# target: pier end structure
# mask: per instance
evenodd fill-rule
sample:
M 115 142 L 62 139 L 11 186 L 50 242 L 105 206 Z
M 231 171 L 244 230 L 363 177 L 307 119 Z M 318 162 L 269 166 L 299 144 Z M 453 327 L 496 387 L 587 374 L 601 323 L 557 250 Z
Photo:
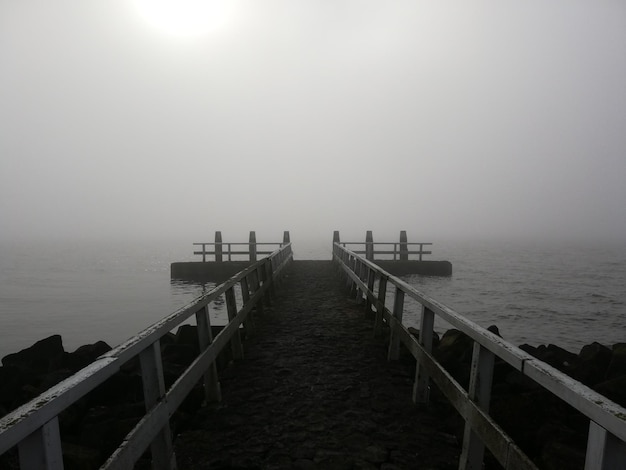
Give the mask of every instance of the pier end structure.
M 260 243 L 256 241 L 256 231 L 250 231 L 248 242 L 223 242 L 221 231 L 215 231 L 215 242 L 192 243 L 197 248 L 192 254 L 202 256 L 202 261 L 174 262 L 170 265 L 171 278 L 185 281 L 216 282 L 223 282 L 257 261 L 259 256 L 269 255 L 275 250 L 291 242 L 289 231 L 283 231 L 283 242 Z
M 401 276 L 413 274 L 433 276 L 452 276 L 452 265 L 450 261 L 423 260 L 423 256 L 432 254 L 432 250 L 424 248 L 432 246 L 432 242 L 408 242 L 407 232 L 402 229 L 398 242 L 375 242 L 372 230 L 366 232 L 365 242 L 353 241 L 341 242 L 340 231 L 333 231 L 333 245 L 337 243 L 359 255 L 364 255 L 367 260 L 371 261 L 392 275 Z

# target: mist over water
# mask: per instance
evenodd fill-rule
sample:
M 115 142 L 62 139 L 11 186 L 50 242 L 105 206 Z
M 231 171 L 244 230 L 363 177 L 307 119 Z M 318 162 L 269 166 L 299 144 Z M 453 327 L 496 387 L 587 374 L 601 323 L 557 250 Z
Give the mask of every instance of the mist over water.
M 13 243 L 0 245 L 0 356 L 20 350 L 51 334 L 62 334 L 66 350 L 72 351 L 81 345 L 101 340 L 115 346 L 204 293 L 213 286 L 170 280 L 170 262 L 200 259 L 193 256 L 191 243 L 93 243 L 88 244 L 42 243 L 38 245 Z M 573 245 L 460 242 L 435 242 L 430 259 L 446 259 L 453 263 L 453 277 L 408 276 L 404 279 L 419 290 L 454 309 L 484 327 L 496 323 L 504 338 L 516 345 L 527 343 L 534 345 L 552 343 L 576 352 L 585 344 L 596 341 L 606 344 L 624 341 L 626 328 L 626 245 Z M 299 243 L 294 239 L 295 259 L 330 259 L 330 241 Z M 418 309 L 414 302 L 407 298 L 404 323 L 418 327 Z M 213 324 L 225 324 L 226 316 L 223 306 L 218 304 L 210 312 Z M 439 321 L 435 328 L 442 333 L 449 327 Z
M 0 348 L 10 353 L 47 335 L 62 332 L 68 349 L 100 339 L 116 344 L 192 299 L 203 287 L 169 282 L 169 262 L 191 259 L 192 242 L 210 241 L 216 229 L 229 241 L 246 242 L 249 230 L 256 230 L 258 241 L 280 241 L 283 229 L 291 232 L 296 258 L 330 259 L 331 231 L 340 229 L 343 241 L 359 241 L 372 228 L 375 240 L 395 241 L 400 230 L 407 230 L 411 241 L 435 242 L 433 259 L 450 259 L 455 271 L 451 279 L 410 278 L 410 282 L 487 326 L 495 322 L 512 342 L 555 342 L 576 347 L 591 340 L 611 342 L 622 338 L 626 199 L 626 3 L 612 0 L 553 0 L 452 2 L 320 0 L 229 0 L 228 16 L 180 11 L 194 2 L 172 2 L 171 14 L 154 16 L 149 0 L 0 1 Z M 171 19 L 186 17 L 215 25 L 198 35 Z

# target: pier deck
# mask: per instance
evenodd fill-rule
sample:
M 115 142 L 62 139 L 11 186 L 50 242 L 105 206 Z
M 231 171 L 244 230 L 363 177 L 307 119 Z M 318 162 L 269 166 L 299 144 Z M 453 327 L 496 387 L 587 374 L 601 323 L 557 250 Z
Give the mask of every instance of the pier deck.
M 174 443 L 179 468 L 192 469 L 214 468 L 391 469 L 402 468 L 443 469 L 458 467 L 460 449 L 449 423 L 443 422 L 436 403 L 427 408 L 415 406 L 411 400 L 414 367 L 407 363 L 387 361 L 387 343 L 383 338 L 373 338 L 371 320 L 366 319 L 363 306 L 349 299 L 330 261 L 293 261 L 271 307 L 255 317 L 255 334 L 245 342 L 245 358 L 235 363 L 220 376 L 223 402 L 205 408 L 197 414 L 190 428 L 176 438 Z

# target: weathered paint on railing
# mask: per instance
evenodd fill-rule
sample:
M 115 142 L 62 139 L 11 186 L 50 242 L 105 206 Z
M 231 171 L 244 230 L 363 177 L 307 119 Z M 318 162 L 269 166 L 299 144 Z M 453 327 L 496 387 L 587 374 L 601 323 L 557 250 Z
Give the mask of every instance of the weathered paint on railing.
M 204 379 L 206 401 L 220 401 L 220 391 L 215 362 L 218 355 L 229 344 L 242 356 L 239 334 L 239 326 L 247 320 L 253 308 L 261 308 L 263 301 L 268 302 L 283 270 L 293 258 L 290 242 L 283 247 L 243 270 L 186 306 L 171 314 L 107 353 L 74 375 L 54 386 L 43 394 L 0 419 L 0 454 L 18 445 L 21 469 L 63 470 L 60 434 L 58 424 L 59 414 L 120 370 L 123 365 L 136 357 L 140 357 L 146 413 L 102 468 L 111 469 L 130 469 L 143 453 L 152 445 L 153 469 L 176 469 L 169 428 L 169 419 L 195 385 Z M 192 316 L 196 316 L 201 353 L 169 389 L 165 390 L 159 344 L 164 335 Z M 207 306 L 223 294 L 227 296 L 229 323 L 213 340 Z M 245 286 L 242 295 L 244 302 L 240 309 L 231 301 L 237 284 Z
M 360 300 L 364 295 L 367 300 L 366 307 L 375 309 L 374 334 L 380 334 L 384 320 L 390 328 L 389 359 L 396 359 L 398 345 L 403 344 L 417 360 L 413 399 L 417 403 L 428 403 L 428 383 L 432 379 L 466 422 L 462 452 L 459 464 L 460 469 L 474 469 L 482 467 L 485 445 L 505 469 L 536 469 L 535 465 L 489 415 L 489 406 L 494 359 L 498 357 L 588 417 L 590 422 L 585 469 L 613 470 L 626 468 L 626 409 L 545 363 L 537 359 L 383 270 L 376 265 L 344 247 L 336 239 L 333 245 L 333 257 L 347 277 L 347 284 Z M 470 382 L 467 392 L 431 355 L 435 314 L 474 340 Z M 402 323 L 402 310 L 405 296 L 412 298 L 421 305 L 422 310 L 419 339 L 415 338 Z M 392 285 L 395 289 L 394 306 L 390 311 L 386 306 L 386 294 Z M 378 294 L 372 288 L 378 279 Z

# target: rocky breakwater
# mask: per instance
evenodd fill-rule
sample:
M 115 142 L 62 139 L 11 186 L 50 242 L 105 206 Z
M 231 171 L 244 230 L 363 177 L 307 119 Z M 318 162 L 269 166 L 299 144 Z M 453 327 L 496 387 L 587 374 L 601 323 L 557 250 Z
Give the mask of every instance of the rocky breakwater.
M 500 360 L 496 359 L 490 411 L 496 421 L 542 470 L 583 469 L 589 421 L 586 417 Z M 137 359 L 125 365 L 122 370 L 59 415 L 65 468 L 71 470 L 98 468 L 114 450 L 143 415 L 144 409 L 141 373 Z M 0 416 L 5 414 L 36 397 L 50 387 L 75 373 L 112 348 L 102 341 L 83 346 L 71 353 L 64 350 L 61 336 L 55 335 L 38 342 L 29 348 L 4 357 L 0 369 Z M 522 345 L 521 349 L 578 380 L 622 406 L 626 406 L 626 342 L 607 347 L 598 342 L 584 346 L 577 355 L 555 345 L 539 346 Z M 437 337 L 433 349 L 433 354 L 460 384 L 468 387 L 473 341 L 460 331 L 452 329 Z M 195 326 L 184 325 L 174 334 L 167 334 L 161 341 L 166 386 L 171 385 L 196 356 L 199 351 Z M 201 387 L 197 385 L 171 421 L 174 436 L 192 424 L 194 414 L 202 405 L 204 395 Z M 462 442 L 463 424 L 457 413 L 450 408 L 446 414 L 446 399 L 433 387 L 431 399 L 442 412 L 441 421 Z M 14 449 L 0 457 L 0 469 L 18 469 L 16 453 Z M 218 359 L 218 369 L 222 370 L 232 361 L 227 347 Z M 408 378 L 414 369 L 411 357 L 407 352 L 403 360 Z M 487 454 L 486 468 L 500 468 Z M 149 468 L 148 458 L 138 463 L 137 468 Z M 499 334 L 497 327 L 490 327 L 491 332 Z M 214 336 L 219 332 L 220 327 L 214 327 Z
M 583 469 L 589 424 L 588 418 L 501 360 L 495 361 L 490 413 L 497 422 L 541 469 Z M 595 342 L 583 347 L 577 355 L 553 344 L 535 347 L 527 344 L 519 346 L 524 351 L 575 379 L 620 405 L 626 407 L 626 342 L 608 346 Z M 434 355 L 460 384 L 467 388 L 469 380 L 473 341 L 460 331 L 453 329 L 446 332 L 436 340 L 433 350 Z M 461 443 L 463 427 L 461 422 L 457 419 L 455 431 Z M 488 459 L 486 467 L 500 468 Z M 436 389 L 433 398 L 444 400 Z M 498 327 L 492 326 L 489 330 L 499 335 Z
M 80 470 L 98 468 L 119 445 L 127 434 L 144 414 L 143 390 L 139 361 L 135 359 L 124 365 L 120 371 L 60 414 L 59 421 L 61 432 L 65 470 Z M 111 350 L 110 346 L 102 341 L 82 346 L 73 352 L 65 352 L 61 336 L 53 335 L 38 342 L 26 349 L 3 357 L 0 369 L 0 417 L 26 403 L 94 361 L 99 356 Z M 189 325 L 182 325 L 175 334 L 169 333 L 161 339 L 161 349 L 166 387 L 171 385 L 195 358 L 199 352 L 196 328 Z M 174 432 L 184 426 L 191 416 L 202 404 L 204 397 L 203 388 L 197 385 L 170 422 Z M 17 452 L 14 448 L 0 457 L 0 469 L 18 469 Z M 217 360 L 218 369 L 223 369 L 230 360 L 230 348 L 226 348 Z M 222 328 L 213 326 L 213 334 L 217 335 Z M 141 461 L 137 468 L 143 468 Z

